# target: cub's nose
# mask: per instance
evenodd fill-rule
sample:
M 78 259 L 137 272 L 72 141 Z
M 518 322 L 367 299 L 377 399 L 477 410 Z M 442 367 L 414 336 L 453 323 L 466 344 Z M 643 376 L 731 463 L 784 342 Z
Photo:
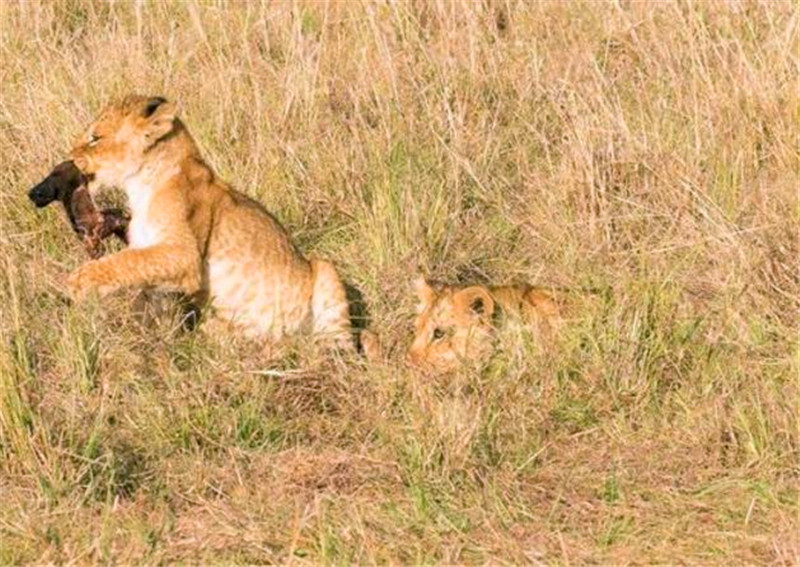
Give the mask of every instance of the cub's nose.
M 57 192 L 53 184 L 46 180 L 32 188 L 27 195 L 33 203 L 39 208 L 46 206 L 56 199 L 57 195 Z

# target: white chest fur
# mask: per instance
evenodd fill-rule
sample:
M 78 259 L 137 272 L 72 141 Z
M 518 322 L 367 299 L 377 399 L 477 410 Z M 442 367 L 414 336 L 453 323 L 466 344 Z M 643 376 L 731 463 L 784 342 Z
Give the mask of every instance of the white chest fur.
M 159 243 L 162 238 L 162 230 L 159 223 L 154 222 L 156 216 L 152 210 L 152 203 L 155 190 L 153 186 L 145 180 L 134 178 L 127 183 L 125 188 L 131 210 L 131 220 L 128 230 L 128 237 L 130 248 L 142 248 L 152 246 Z

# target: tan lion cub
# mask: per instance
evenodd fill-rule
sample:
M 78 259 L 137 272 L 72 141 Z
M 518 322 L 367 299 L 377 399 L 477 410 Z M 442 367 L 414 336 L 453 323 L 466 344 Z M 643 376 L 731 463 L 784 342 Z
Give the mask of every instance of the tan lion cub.
M 482 286 L 458 287 L 429 282 L 420 277 L 414 281 L 414 288 L 419 300 L 418 313 L 415 323 L 415 336 L 408 353 L 408 360 L 413 364 L 440 372 L 446 372 L 457 368 L 466 362 L 484 360 L 490 355 L 494 347 L 495 325 L 501 317 L 517 317 L 527 325 L 535 325 L 544 330 L 556 325 L 560 317 L 559 308 L 553 296 L 544 290 L 525 286 L 486 287 Z
M 79 299 L 95 288 L 102 296 L 122 287 L 147 286 L 180 291 L 212 304 L 217 315 L 243 329 L 249 335 L 275 342 L 285 335 L 306 329 L 323 336 L 336 346 L 353 347 L 345 289 L 331 262 L 306 259 L 295 247 L 283 227 L 260 204 L 227 186 L 203 159 L 191 135 L 176 114 L 175 106 L 163 98 L 132 95 L 107 107 L 79 139 L 69 155 L 79 169 L 97 185 L 122 187 L 128 197 L 132 216 L 128 233 L 130 248 L 84 264 L 70 275 L 67 282 L 72 294 Z

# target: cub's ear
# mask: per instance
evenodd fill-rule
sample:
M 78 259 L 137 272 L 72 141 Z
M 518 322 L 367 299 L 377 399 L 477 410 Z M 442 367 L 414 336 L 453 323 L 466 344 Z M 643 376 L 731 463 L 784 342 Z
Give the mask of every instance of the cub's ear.
M 456 292 L 453 297 L 454 305 L 456 312 L 487 321 L 491 318 L 495 305 L 493 300 L 487 288 L 480 286 L 472 286 Z
M 174 103 L 168 101 L 162 97 L 150 97 L 144 104 L 141 115 L 145 120 L 144 136 L 148 144 L 153 144 L 171 132 L 176 115 L 176 107 Z
M 417 276 L 412 282 L 412 286 L 419 301 L 417 308 L 417 312 L 421 313 L 432 303 L 435 297 L 436 293 L 433 287 L 427 282 L 423 276 Z

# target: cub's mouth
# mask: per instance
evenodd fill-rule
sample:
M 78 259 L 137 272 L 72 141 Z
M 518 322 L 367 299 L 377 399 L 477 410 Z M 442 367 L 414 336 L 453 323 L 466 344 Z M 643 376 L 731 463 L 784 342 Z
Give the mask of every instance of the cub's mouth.
M 75 165 L 73 161 L 64 161 L 56 166 L 48 176 L 28 192 L 28 196 L 38 209 L 46 206 L 56 200 L 62 201 L 69 196 L 79 187 L 87 182 L 87 178 Z

